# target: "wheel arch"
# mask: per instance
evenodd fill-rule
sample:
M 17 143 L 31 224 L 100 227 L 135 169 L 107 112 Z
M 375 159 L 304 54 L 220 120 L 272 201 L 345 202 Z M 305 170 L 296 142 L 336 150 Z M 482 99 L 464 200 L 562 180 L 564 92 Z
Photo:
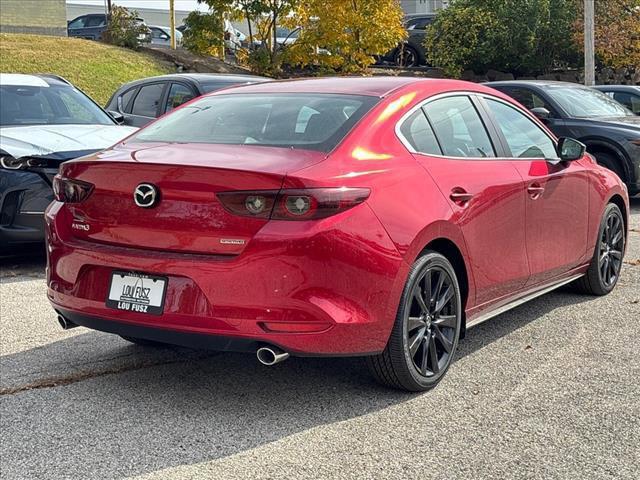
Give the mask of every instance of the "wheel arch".
M 589 137 L 579 139 L 587 146 L 588 151 L 595 156 L 599 153 L 607 153 L 613 155 L 624 175 L 623 181 L 628 182 L 631 177 L 627 158 L 623 150 L 611 142 L 611 141 L 599 138 Z
M 455 271 L 461 293 L 462 307 L 462 319 L 461 338 L 463 338 L 466 332 L 466 316 L 465 312 L 468 304 L 471 285 L 466 263 L 462 252 L 456 243 L 450 239 L 445 237 L 440 237 L 430 241 L 422 250 L 418 256 L 422 255 L 427 251 L 434 251 L 446 257 L 451 263 Z
M 628 237 L 628 213 L 625 202 L 621 195 L 617 193 L 611 196 L 606 204 L 613 203 L 619 207 L 622 213 L 625 230 L 625 237 Z

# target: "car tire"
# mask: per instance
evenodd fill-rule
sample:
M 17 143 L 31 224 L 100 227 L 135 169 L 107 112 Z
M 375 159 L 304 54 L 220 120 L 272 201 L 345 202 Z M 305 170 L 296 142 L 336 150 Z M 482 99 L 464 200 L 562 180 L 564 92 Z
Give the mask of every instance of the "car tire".
M 612 154 L 605 152 L 599 152 L 594 154 L 595 157 L 598 164 L 614 172 L 620 179 L 624 178 L 624 174 L 616 157 Z
M 598 238 L 592 259 L 586 274 L 574 283 L 574 287 L 578 292 L 598 296 L 606 295 L 612 291 L 618 281 L 622 265 L 625 248 L 625 242 L 624 221 L 622 213 L 617 205 L 610 203 L 605 209 L 598 232 Z
M 140 338 L 126 336 L 120 335 L 121 338 L 129 342 L 140 346 L 158 348 L 163 348 L 168 346 L 168 344 Z
M 395 53 L 393 60 L 396 65 L 402 67 L 418 67 L 420 62 L 418 52 L 413 47 L 406 45 L 399 47 Z
M 436 386 L 443 377 L 453 360 L 460 335 L 462 317 L 461 294 L 455 271 L 447 258 L 437 252 L 427 251 L 411 267 L 402 295 L 393 328 L 386 346 L 382 353 L 367 358 L 368 367 L 375 378 L 381 383 L 390 387 L 413 392 L 426 391 Z

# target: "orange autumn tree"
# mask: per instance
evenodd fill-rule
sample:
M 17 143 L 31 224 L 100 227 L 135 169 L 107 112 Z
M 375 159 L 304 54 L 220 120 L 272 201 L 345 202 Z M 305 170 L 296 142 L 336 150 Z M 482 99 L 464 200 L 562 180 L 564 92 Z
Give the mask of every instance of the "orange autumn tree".
M 633 66 L 640 67 L 640 0 L 595 0 L 595 50 L 597 58 L 606 66 L 616 68 Z M 583 1 L 579 0 L 579 13 L 574 37 L 577 44 L 582 48 L 583 42 L 583 18 Z
M 296 42 L 287 48 L 286 61 L 291 65 L 305 67 L 314 66 L 324 70 L 347 73 L 354 72 L 361 72 L 375 62 L 374 56 L 384 54 L 399 44 L 407 35 L 403 25 L 403 11 L 398 0 L 305 0 L 299 2 L 293 13 L 286 21 L 290 28 L 300 28 L 300 35 Z

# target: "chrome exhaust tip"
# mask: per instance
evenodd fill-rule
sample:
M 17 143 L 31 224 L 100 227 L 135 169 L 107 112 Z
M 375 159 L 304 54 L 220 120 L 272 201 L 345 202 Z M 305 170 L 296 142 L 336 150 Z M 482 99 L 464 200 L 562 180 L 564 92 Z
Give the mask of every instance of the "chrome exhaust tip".
M 262 347 L 257 350 L 256 354 L 258 361 L 264 365 L 268 366 L 272 366 L 285 360 L 290 357 L 289 353 L 285 352 L 280 349 L 276 347 Z
M 58 315 L 57 318 L 58 322 L 64 331 L 72 328 L 78 327 L 78 325 L 73 323 L 61 315 Z

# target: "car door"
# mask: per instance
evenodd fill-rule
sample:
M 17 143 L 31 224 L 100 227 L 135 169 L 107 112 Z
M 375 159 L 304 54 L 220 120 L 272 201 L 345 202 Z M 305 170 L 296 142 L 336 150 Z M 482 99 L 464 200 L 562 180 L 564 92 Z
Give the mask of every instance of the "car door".
M 160 115 L 165 92 L 168 82 L 155 82 L 141 86 L 132 102 L 131 111 L 125 117 L 125 124 L 137 127 L 142 127 L 151 122 Z
M 89 16 L 85 15 L 77 18 L 68 23 L 68 36 L 73 37 L 82 37 L 82 33 L 85 27 L 85 22 Z
M 479 307 L 509 295 L 523 287 L 529 278 L 525 239 L 524 191 L 522 179 L 510 160 L 501 159 L 501 146 L 494 144 L 472 98 L 465 94 L 454 94 L 430 100 L 406 119 L 399 131 L 400 136 L 409 139 L 405 143 L 432 177 L 448 201 L 453 212 L 452 219 L 461 229 L 464 237 L 476 286 L 475 304 Z
M 527 256 L 531 273 L 528 285 L 544 283 L 582 264 L 588 259 L 587 244 L 589 201 L 589 176 L 581 162 L 559 162 L 554 139 L 546 132 L 526 113 L 513 105 L 495 97 L 483 96 L 482 103 L 493 121 L 513 163 L 525 182 L 526 198 L 525 208 Z

